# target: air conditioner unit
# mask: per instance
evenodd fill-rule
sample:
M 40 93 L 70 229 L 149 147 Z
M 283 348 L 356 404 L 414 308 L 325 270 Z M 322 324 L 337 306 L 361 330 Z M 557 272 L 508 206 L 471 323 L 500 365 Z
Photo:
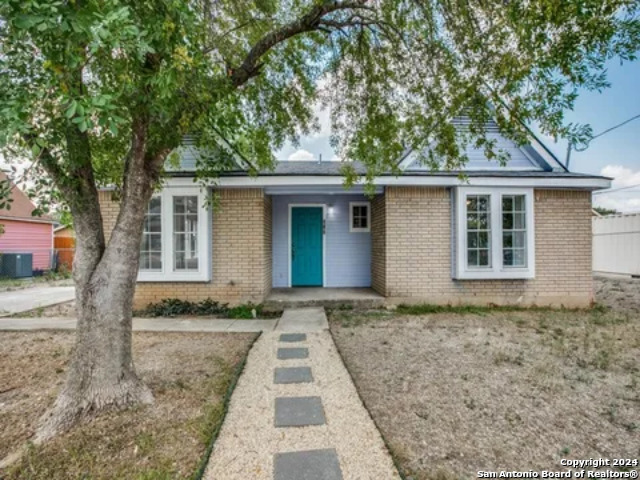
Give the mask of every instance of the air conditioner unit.
M 31 277 L 33 273 L 33 254 L 29 253 L 0 253 L 0 277 L 19 278 Z

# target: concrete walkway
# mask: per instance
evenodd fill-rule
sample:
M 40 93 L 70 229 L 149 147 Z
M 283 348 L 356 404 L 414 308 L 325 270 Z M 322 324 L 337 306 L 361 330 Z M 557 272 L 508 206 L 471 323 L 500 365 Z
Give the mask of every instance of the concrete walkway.
M 205 476 L 206 480 L 400 480 L 397 471 L 376 427 L 361 401 L 331 337 L 327 329 L 328 325 L 322 309 L 286 310 L 275 331 L 263 333 L 250 351 L 245 369 L 233 394 L 227 415 L 216 443 Z M 306 332 L 294 332 L 295 327 Z
M 42 307 L 46 307 L 70 301 L 75 299 L 75 287 L 71 286 L 39 286 L 10 291 L 0 292 L 0 317 L 3 317 L 35 309 Z
M 189 318 L 133 318 L 133 331 L 176 332 L 250 332 L 273 331 L 278 321 L 277 319 L 263 320 L 207 319 L 199 318 L 195 319 Z M 0 318 L 0 330 L 31 330 L 54 329 L 76 329 L 76 318 L 49 317 L 26 318 Z

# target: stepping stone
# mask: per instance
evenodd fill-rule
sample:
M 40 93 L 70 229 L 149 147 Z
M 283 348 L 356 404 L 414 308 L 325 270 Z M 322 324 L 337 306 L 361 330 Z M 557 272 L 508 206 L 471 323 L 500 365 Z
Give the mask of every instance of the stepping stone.
M 275 427 L 291 427 L 315 425 L 322 425 L 326 423 L 322 403 L 320 397 L 279 397 L 275 399 Z
M 309 353 L 307 348 L 279 348 L 277 352 L 277 359 L 303 359 L 308 358 Z
M 306 341 L 307 337 L 306 334 L 300 333 L 292 333 L 290 334 L 281 334 L 279 338 L 280 342 L 299 342 Z
M 313 379 L 310 367 L 294 367 L 288 368 L 280 367 L 275 369 L 274 378 L 274 384 L 312 383 Z
M 301 451 L 297 452 L 279 453 L 274 455 L 274 480 L 343 480 L 338 458 L 335 449 L 323 449 L 321 450 Z

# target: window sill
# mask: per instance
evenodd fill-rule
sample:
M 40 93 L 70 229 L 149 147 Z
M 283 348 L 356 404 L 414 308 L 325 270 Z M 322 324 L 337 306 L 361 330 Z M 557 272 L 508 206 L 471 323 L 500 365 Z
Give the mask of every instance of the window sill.
M 499 280 L 522 279 L 531 279 L 535 278 L 535 271 L 532 269 L 505 269 L 501 270 L 482 271 L 472 270 L 466 270 L 458 272 L 457 273 L 454 278 L 457 280 Z
M 137 282 L 177 282 L 181 283 L 196 282 L 207 282 L 211 280 L 211 275 L 207 272 L 173 272 L 169 273 L 161 272 L 146 272 L 142 271 L 138 273 Z

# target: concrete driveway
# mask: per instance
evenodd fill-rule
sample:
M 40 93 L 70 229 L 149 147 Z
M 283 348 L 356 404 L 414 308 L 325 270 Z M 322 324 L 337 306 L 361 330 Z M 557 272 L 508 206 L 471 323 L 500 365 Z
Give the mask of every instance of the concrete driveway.
M 0 317 L 6 316 L 27 311 L 70 301 L 75 299 L 75 286 L 40 286 L 11 291 L 0 292 Z

